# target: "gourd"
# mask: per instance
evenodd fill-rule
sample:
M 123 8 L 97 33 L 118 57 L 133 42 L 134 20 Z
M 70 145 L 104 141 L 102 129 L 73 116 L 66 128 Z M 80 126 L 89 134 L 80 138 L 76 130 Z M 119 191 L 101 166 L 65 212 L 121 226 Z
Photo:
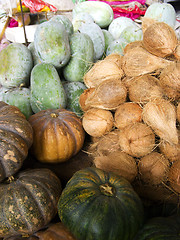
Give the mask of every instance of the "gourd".
M 114 17 L 113 11 L 111 7 L 106 3 L 105 2 L 93 1 L 85 1 L 80 3 L 79 3 L 74 6 L 72 14 L 73 16 L 73 18 L 77 15 L 83 12 L 88 14 L 91 15 L 95 23 L 99 25 L 102 28 L 106 28 L 112 21 Z
M 35 66 L 34 66 L 31 72 L 30 81 L 30 90 L 31 88 L 30 97 L 30 101 L 31 107 L 34 113 L 50 108 L 52 109 L 63 108 L 66 106 L 66 94 L 62 84 L 61 80 L 57 71 L 55 67 L 51 64 L 46 63 L 42 63 Z
M 88 71 L 90 67 L 93 62 L 94 54 L 94 46 L 92 41 L 90 37 L 86 34 L 78 32 L 72 34 L 70 38 L 71 56 L 70 60 L 69 61 L 63 69 L 63 75 L 64 77 L 67 81 L 76 82 L 78 81 L 83 82 L 83 78 L 84 74 Z
M 88 168 L 77 171 L 68 182 L 63 190 L 58 203 L 58 213 L 61 221 L 72 233 L 78 240 L 88 240 L 92 239 L 105 240 L 129 240 L 133 238 L 142 225 L 144 217 L 143 216 L 144 212 L 140 198 L 133 189 L 129 182 L 124 178 L 113 173 L 103 171 L 97 168 L 90 167 Z
M 33 129 L 34 134 L 33 137 L 33 143 L 31 149 L 32 153 L 40 162 L 53 163 L 63 162 L 68 160 L 71 157 L 77 154 L 83 146 L 85 137 L 85 132 L 82 126 L 81 120 L 75 113 L 65 109 L 46 109 L 48 110 L 43 110 L 33 115 L 28 119 Z
M 170 240 L 178 240 L 180 239 L 179 232 L 179 226 L 178 221 L 176 218 L 176 216 L 171 216 L 173 217 L 157 217 L 151 218 L 146 222 L 142 228 L 138 233 L 134 240 L 147 240 L 145 239 L 152 240 L 156 240 L 154 239 L 161 240 L 167 239 Z
M 15 43 L 15 42 L 10 44 L 0 52 L 0 84 L 5 87 L 16 87 L 20 85 L 20 84 L 24 84 L 26 86 L 30 85 L 29 84 L 29 80 L 31 69 L 32 71 L 33 63 L 32 56 L 30 51 L 24 44 L 20 43 Z
M 61 193 L 61 183 L 58 177 L 50 170 L 45 168 L 43 169 L 37 169 L 25 170 L 18 173 L 13 179 L 9 179 L 10 182 L 4 182 L 0 184 L 0 237 L 6 237 L 16 235 L 24 235 L 31 234 L 39 230 L 47 225 L 53 218 L 57 212 L 57 203 Z
M 17 107 L 10 105 L 6 104 L 6 103 L 1 101 L 0 104 L 0 182 L 6 178 L 11 176 L 17 172 L 21 167 L 24 161 L 28 154 L 28 149 L 31 147 L 33 139 L 33 131 L 31 126 L 24 115 Z
M 56 21 L 47 21 L 38 25 L 34 34 L 34 46 L 37 54 L 41 61 L 47 63 L 54 65 L 56 68 L 60 68 L 66 64 L 69 61 L 71 52 L 70 51 L 69 37 L 68 34 L 65 29 L 64 24 Z
M 28 119 L 33 113 L 30 103 L 30 90 L 29 88 L 20 86 L 21 87 L 12 88 L 7 90 L 3 93 L 2 94 L 2 100 L 6 103 L 10 105 L 12 105 L 18 107 L 20 110 L 25 116 Z

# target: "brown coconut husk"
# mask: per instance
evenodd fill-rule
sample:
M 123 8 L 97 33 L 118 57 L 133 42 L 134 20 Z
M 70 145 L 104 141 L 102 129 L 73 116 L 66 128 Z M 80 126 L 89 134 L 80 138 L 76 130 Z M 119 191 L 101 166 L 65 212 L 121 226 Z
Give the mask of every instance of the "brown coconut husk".
M 143 123 L 134 123 L 133 125 L 129 125 L 123 129 L 119 131 L 119 143 L 122 150 L 123 151 L 132 156 L 137 158 L 142 157 L 148 154 L 154 150 L 155 146 L 155 135 L 151 128 L 152 127 L 150 127 Z
M 125 153 L 121 151 L 115 151 L 106 156 L 98 156 L 94 158 L 93 162 L 96 167 L 108 172 L 112 172 L 124 177 L 125 178 L 130 182 L 134 181 L 134 180 L 137 176 L 138 173 L 137 166 L 135 158 L 134 158 L 126 153 Z
M 106 59 L 107 60 L 101 60 L 95 63 L 91 69 L 84 75 L 83 80 L 86 87 L 91 88 L 96 87 L 101 83 L 104 81 L 109 80 L 120 80 L 124 74 L 123 70 L 117 65 L 114 61 Z
M 172 164 L 172 165 L 169 171 L 168 177 L 169 183 L 172 188 L 175 191 L 179 194 L 180 192 L 180 160 L 176 161 Z
M 179 41 L 174 51 L 174 55 L 177 60 L 180 61 L 180 41 Z
M 177 45 L 178 41 L 177 36 L 174 29 L 167 24 L 163 22 L 157 22 L 152 24 L 144 31 L 143 36 L 143 44 L 146 49 L 151 53 L 159 57 L 161 57 L 163 58 L 173 54 Z
M 126 76 L 130 77 L 134 77 L 149 73 L 153 73 L 154 75 L 160 73 L 161 70 L 168 66 L 168 65 L 171 61 L 154 55 L 147 51 L 145 48 L 141 47 L 138 47 L 131 49 L 124 54 L 122 61 L 122 68 Z
M 123 83 L 119 80 L 118 80 L 112 79 L 114 80 L 108 80 L 104 81 L 101 83 L 95 88 L 91 88 L 83 93 L 82 92 L 82 96 L 80 96 L 79 101 L 81 107 L 83 111 L 85 111 L 91 108 L 97 108 L 109 110 L 113 110 L 117 108 L 122 103 L 126 101 L 127 95 L 127 89 Z
M 113 62 L 117 64 L 117 65 L 121 70 L 122 66 L 122 62 L 123 56 L 117 53 L 112 53 L 110 54 L 104 58 L 104 60 L 108 60 Z
M 82 118 L 82 125 L 84 129 L 90 136 L 97 137 L 101 137 L 101 136 L 106 134 L 111 131 L 114 125 L 114 121 L 112 113 L 110 111 L 102 109 L 100 109 L 92 108 L 85 112 Z
M 129 43 L 125 46 L 124 51 L 123 49 L 124 54 L 128 52 L 128 51 L 137 47 L 143 47 L 143 45 L 142 40 L 137 40 L 139 41 L 134 41 Z
M 151 25 L 157 22 L 158 21 L 152 18 L 144 17 L 142 17 L 142 24 L 141 25 L 143 33 L 144 33 L 147 28 Z
M 173 163 L 174 162 L 180 160 L 180 143 L 176 144 L 170 144 L 169 142 L 165 141 L 161 141 L 159 145 L 160 152 L 164 154 L 169 160 L 169 161 Z M 179 136 L 179 142 L 180 140 L 180 134 Z
M 160 85 L 159 83 L 159 79 L 149 74 L 146 74 L 141 76 L 135 77 L 133 78 L 128 86 L 128 95 L 130 100 L 137 103 L 144 104 L 154 99 L 161 99 L 163 96 L 164 95 L 163 90 Z
M 178 144 L 178 132 L 176 126 L 176 110 L 174 105 L 167 100 L 163 99 L 154 99 L 146 104 L 143 108 L 142 116 L 143 118 L 144 123 L 145 123 L 150 126 L 159 137 L 164 140 L 172 144 Z
M 117 128 L 122 129 L 127 126 L 131 124 L 133 124 L 137 122 L 141 122 L 142 120 L 142 107 L 138 104 L 134 102 L 124 102 L 126 103 L 122 103 L 115 111 L 114 116 L 114 124 Z
M 177 111 L 177 120 L 179 123 L 180 125 L 180 101 L 177 106 L 176 113 Z
M 160 85 L 163 90 L 163 91 L 167 97 L 171 100 L 176 100 L 180 99 L 180 62 L 174 61 L 173 60 L 167 67 L 163 69 L 159 77 L 159 81 Z
M 140 176 L 140 179 L 145 183 L 153 185 L 157 185 L 167 181 L 167 175 L 170 168 L 170 163 L 166 157 L 162 154 L 155 151 L 154 151 L 149 154 L 141 158 L 138 163 L 138 168 Z
M 118 141 L 119 139 L 119 129 L 114 129 L 108 133 L 107 134 L 102 136 L 98 138 L 91 138 L 91 144 L 89 145 L 88 150 L 89 154 L 93 157 L 100 156 L 106 156 L 113 152 L 122 150 L 121 149 Z

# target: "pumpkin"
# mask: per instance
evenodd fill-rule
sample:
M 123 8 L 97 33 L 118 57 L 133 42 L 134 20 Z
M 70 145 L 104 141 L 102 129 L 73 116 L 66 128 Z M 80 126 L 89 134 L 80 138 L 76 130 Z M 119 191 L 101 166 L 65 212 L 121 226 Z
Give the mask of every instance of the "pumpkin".
M 35 169 L 25 170 L 20 172 L 9 182 L 4 182 L 0 184 L 0 237 L 8 237 L 16 235 L 24 235 L 31 234 L 39 230 L 47 225 L 53 218 L 57 212 L 57 203 L 61 193 L 62 188 L 61 183 L 59 179 L 51 170 L 45 168 L 43 169 Z
M 78 240 L 90 240 L 95 239 L 102 240 L 129 240 L 133 238 L 142 225 L 144 218 L 144 210 L 142 204 L 142 202 L 139 197 L 133 189 L 130 183 L 124 178 L 111 172 L 106 172 L 100 169 L 93 167 L 89 167 L 76 172 L 68 182 L 63 190 L 58 202 L 58 214 L 62 222 Z
M 7 177 L 9 177 L 17 172 L 21 167 L 24 161 L 28 154 L 28 150 L 32 144 L 33 138 L 33 132 L 32 128 L 30 124 L 27 120 L 24 114 L 15 106 L 10 105 L 0 100 L 0 181 L 4 180 Z
M 35 114 L 30 116 L 29 121 L 33 129 L 34 133 L 33 142 L 31 150 L 32 154 L 41 162 L 55 163 L 67 161 L 70 158 L 78 153 L 82 147 L 84 143 L 85 136 L 85 132 L 82 126 L 81 120 L 75 113 L 65 109 L 48 109 L 46 110 L 42 110 Z
M 178 221 L 176 221 L 175 217 L 155 217 L 148 220 L 143 227 L 138 233 L 134 240 L 156 240 L 154 239 L 161 240 L 166 240 L 164 239 L 171 240 L 178 240 L 180 239 L 179 230 L 179 226 Z
M 4 239 L 5 240 L 26 240 L 24 239 L 31 240 L 75 240 L 75 239 L 72 235 L 67 229 L 61 222 L 56 222 L 58 223 L 53 223 L 48 226 L 48 227 L 37 232 L 30 236 L 14 236 Z

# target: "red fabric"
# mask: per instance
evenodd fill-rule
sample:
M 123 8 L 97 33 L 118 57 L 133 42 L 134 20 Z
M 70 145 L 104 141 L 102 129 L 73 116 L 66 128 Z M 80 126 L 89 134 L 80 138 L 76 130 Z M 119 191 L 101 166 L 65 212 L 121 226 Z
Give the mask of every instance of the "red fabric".
M 134 8 L 132 8 L 126 9 L 120 8 L 116 6 L 116 7 L 111 6 L 113 10 L 114 14 L 114 18 L 120 17 L 121 16 L 131 18 L 133 20 L 134 20 L 140 17 L 140 16 L 145 14 L 145 10 L 141 10 L 136 4 Z
M 18 27 L 18 21 L 14 20 L 16 19 L 11 18 L 9 23 L 8 27 L 13 28 L 14 27 Z
M 22 4 L 31 10 L 29 11 L 32 12 L 39 12 L 43 10 L 43 8 L 47 7 L 46 6 L 52 11 L 57 11 L 57 8 L 50 4 L 43 2 L 45 1 L 39 0 L 22 0 Z

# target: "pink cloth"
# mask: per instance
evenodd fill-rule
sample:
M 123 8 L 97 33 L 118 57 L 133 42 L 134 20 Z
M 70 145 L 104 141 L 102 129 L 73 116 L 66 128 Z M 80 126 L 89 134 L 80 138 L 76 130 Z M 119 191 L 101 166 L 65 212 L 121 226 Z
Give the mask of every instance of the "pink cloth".
M 100 0 L 101 1 L 99 2 L 104 2 L 110 5 L 122 5 L 127 4 L 131 2 L 135 2 L 135 0 L 123 1 L 115 1 L 111 2 L 107 1 L 102 1 Z M 136 2 L 138 2 L 143 5 L 144 4 L 146 3 L 146 0 L 136 0 Z M 99 0 L 88 0 L 91 1 L 99 1 Z

